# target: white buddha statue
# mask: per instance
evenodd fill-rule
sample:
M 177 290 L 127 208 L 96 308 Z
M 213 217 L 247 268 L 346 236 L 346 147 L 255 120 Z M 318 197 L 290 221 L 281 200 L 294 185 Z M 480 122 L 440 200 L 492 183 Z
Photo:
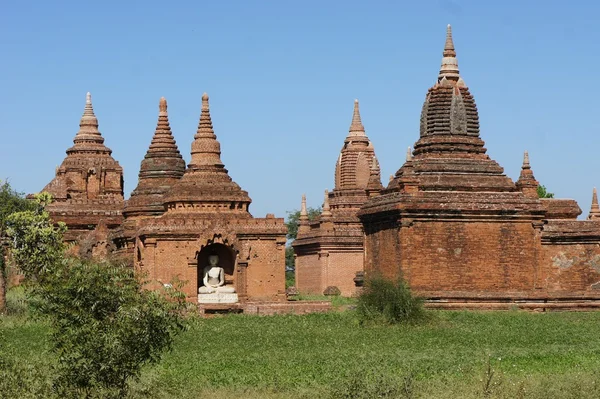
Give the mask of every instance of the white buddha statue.
M 200 294 L 223 293 L 235 293 L 235 288 L 230 286 L 225 286 L 224 269 L 218 265 L 219 261 L 219 257 L 215 254 L 208 255 L 208 264 L 203 271 L 203 283 L 204 285 L 199 288 L 198 293 Z

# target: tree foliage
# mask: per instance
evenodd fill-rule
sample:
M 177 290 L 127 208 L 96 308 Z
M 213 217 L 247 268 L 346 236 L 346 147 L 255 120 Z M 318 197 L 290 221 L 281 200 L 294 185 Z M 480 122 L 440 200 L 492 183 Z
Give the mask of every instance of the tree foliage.
M 37 205 L 35 203 L 24 198 L 23 194 L 15 191 L 6 179 L 0 186 L 0 313 L 4 311 L 6 302 L 6 287 L 8 275 L 7 265 L 5 263 L 6 248 L 5 246 L 7 223 L 8 218 L 12 213 L 36 209 Z
M 554 198 L 554 193 L 548 192 L 545 186 L 543 185 L 538 185 L 537 189 L 537 193 L 539 198 Z
M 14 213 L 7 219 L 7 232 L 11 240 L 13 258 L 24 274 L 29 286 L 33 308 L 41 315 L 46 317 L 51 327 L 53 347 L 59 358 L 56 374 L 55 389 L 64 397 L 93 397 L 120 398 L 126 395 L 129 381 L 138 376 L 143 365 L 157 362 L 164 350 L 171 347 L 174 337 L 184 327 L 182 313 L 185 303 L 185 297 L 178 289 L 180 284 L 166 290 L 164 294 L 144 289 L 140 277 L 124 264 L 87 262 L 65 256 L 63 234 L 66 229 L 63 224 L 53 225 L 48 214 L 42 207 L 51 199 L 43 195 L 38 198 L 38 209 Z
M 288 231 L 287 236 L 288 240 L 292 240 L 296 239 L 298 231 L 300 212 L 298 209 L 293 211 L 287 211 L 287 219 L 286 226 Z M 321 212 L 321 207 L 315 208 L 309 207 L 307 210 L 308 217 L 310 221 L 316 220 L 320 216 Z
M 294 248 L 290 245 L 292 241 L 296 239 L 298 231 L 300 212 L 298 209 L 293 211 L 288 211 L 286 226 L 288 231 L 287 236 L 288 240 L 291 240 L 286 249 L 285 255 L 286 257 L 286 269 L 289 270 L 294 269 Z M 315 220 L 319 217 L 321 213 L 321 207 L 315 208 L 309 207 L 307 210 L 309 221 Z M 291 281 L 286 283 L 286 285 L 292 285 Z

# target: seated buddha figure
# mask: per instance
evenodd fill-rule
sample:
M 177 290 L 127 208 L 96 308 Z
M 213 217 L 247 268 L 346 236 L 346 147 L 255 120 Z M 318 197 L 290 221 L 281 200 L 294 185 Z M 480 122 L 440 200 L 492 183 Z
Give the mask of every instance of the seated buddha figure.
M 218 265 L 219 261 L 219 257 L 215 254 L 208 255 L 208 265 L 203 270 L 203 286 L 199 287 L 198 294 L 223 293 L 235 293 L 235 287 L 225 285 L 224 269 Z

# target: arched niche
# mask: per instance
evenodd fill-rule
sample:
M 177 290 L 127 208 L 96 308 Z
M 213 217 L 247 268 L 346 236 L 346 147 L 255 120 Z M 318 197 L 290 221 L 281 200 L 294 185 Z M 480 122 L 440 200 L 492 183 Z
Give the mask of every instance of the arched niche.
M 208 264 L 208 256 L 215 253 L 219 258 L 219 263 L 218 265 L 224 269 L 225 284 L 235 284 L 234 280 L 235 262 L 235 251 L 229 246 L 219 243 L 213 243 L 202 248 L 197 257 L 198 264 L 197 285 L 198 288 L 203 286 L 204 269 Z

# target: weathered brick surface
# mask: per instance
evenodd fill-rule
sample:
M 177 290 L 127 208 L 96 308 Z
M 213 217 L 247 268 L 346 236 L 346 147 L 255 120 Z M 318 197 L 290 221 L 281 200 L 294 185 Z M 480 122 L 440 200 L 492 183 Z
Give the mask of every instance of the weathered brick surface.
M 526 152 L 520 177 L 516 184 L 503 173 L 503 169 L 487 155 L 483 140 L 479 136 L 479 119 L 474 99 L 459 73 L 450 28 L 448 30 L 441 70 L 436 84 L 428 91 L 421 115 L 420 136 L 413 153 L 402 166 L 382 194 L 369 200 L 361 209 L 359 215 L 365 229 L 365 270 L 367 274 L 379 272 L 392 279 L 402 275 L 416 292 L 426 297 L 445 301 L 445 307 L 483 305 L 501 301 L 542 301 L 575 298 L 593 299 L 598 297 L 595 284 L 600 280 L 600 223 L 575 221 L 581 211 L 574 200 L 539 200 L 536 193 L 537 184 Z
M 277 301 L 285 299 L 285 239 L 286 229 L 283 219 L 269 215 L 265 218 L 253 218 L 248 209 L 251 201 L 248 195 L 231 179 L 220 158 L 220 145 L 213 130 L 206 93 L 202 99 L 202 111 L 198 128 L 192 144 L 192 161 L 182 176 L 178 176 L 181 158 L 170 133 L 166 119 L 166 101 L 161 103 L 161 114 L 158 128 L 140 172 L 140 181 L 135 197 L 135 206 L 128 206 L 125 215 L 127 219 L 117 240 L 123 252 L 134 254 L 136 266 L 149 272 L 149 278 L 166 284 L 176 277 L 187 282 L 183 290 L 190 301 L 196 301 L 199 287 L 203 285 L 202 278 L 209 254 L 216 253 L 219 257 L 219 266 L 224 267 L 225 283 L 236 289 L 240 301 L 255 300 Z M 157 198 L 154 188 L 164 190 Z M 163 207 L 161 212 L 157 206 L 161 202 Z M 159 164 L 161 170 L 152 169 Z M 155 157 L 157 162 L 147 162 Z M 169 182 L 164 179 L 168 174 Z
M 359 112 L 358 100 L 356 100 L 351 125 L 335 167 L 335 187 L 331 193 L 326 192 L 322 214 L 318 220 L 309 225 L 305 212 L 305 199 L 301 216 L 298 237 L 293 244 L 296 255 L 296 286 L 300 292 L 307 293 L 322 294 L 327 286 L 337 286 L 345 297 L 355 295 L 355 285 L 353 280 L 357 271 L 363 270 L 363 240 L 362 225 L 356 215 L 361 205 L 371 197 L 377 195 L 382 188 L 379 164 L 375 155 L 374 148 L 366 134 Z

